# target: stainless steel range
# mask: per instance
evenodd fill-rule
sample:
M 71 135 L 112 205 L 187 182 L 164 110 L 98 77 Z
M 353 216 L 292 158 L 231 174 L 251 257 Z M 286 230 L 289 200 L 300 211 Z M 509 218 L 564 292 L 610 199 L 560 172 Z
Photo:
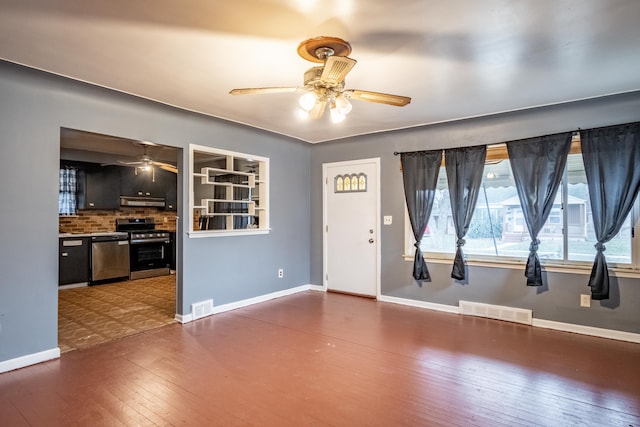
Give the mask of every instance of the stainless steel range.
M 170 232 L 162 230 L 156 230 L 153 218 L 128 218 L 126 219 L 116 219 L 116 231 L 123 232 L 128 232 L 129 237 L 130 255 L 130 279 L 135 279 L 151 277 L 170 274 L 171 252 L 171 241 Z

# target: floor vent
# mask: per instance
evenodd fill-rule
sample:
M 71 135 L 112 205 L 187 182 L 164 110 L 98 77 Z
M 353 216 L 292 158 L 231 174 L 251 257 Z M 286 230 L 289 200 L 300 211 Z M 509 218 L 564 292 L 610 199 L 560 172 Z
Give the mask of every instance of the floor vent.
M 459 301 L 460 314 L 470 315 L 495 319 L 531 325 L 532 323 L 532 311 L 527 309 L 514 308 L 510 307 L 493 305 L 464 301 Z
M 193 303 L 191 306 L 191 312 L 194 320 L 207 316 L 211 315 L 213 312 L 213 300 L 209 299 L 201 302 Z

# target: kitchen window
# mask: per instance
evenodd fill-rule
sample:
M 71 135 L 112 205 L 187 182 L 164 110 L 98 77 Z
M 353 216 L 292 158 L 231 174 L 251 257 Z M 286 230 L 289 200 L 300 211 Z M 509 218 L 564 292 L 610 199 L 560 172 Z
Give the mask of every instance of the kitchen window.
M 64 167 L 59 169 L 59 216 L 73 216 L 77 214 L 77 170 L 74 168 Z
M 504 144 L 488 147 L 482 183 L 473 217 L 465 239 L 466 243 L 463 248 L 467 261 L 487 263 L 525 263 L 529 253 L 530 240 Z M 579 147 L 579 139 L 574 139 L 565 170 L 562 182 L 550 214 L 538 237 L 540 241 L 538 255 L 543 265 L 550 266 L 591 269 L 596 253 L 596 242 L 591 215 L 590 204 L 583 162 Z M 434 202 L 428 226 L 420 245 L 426 260 L 443 259 L 452 260 L 456 250 L 456 238 L 452 220 L 450 200 L 444 164 L 440 169 Z M 633 238 L 634 228 L 639 226 L 639 201 L 636 200 L 634 208 L 616 237 L 606 244 L 606 256 L 609 267 L 618 269 L 639 270 L 640 242 Z M 413 258 L 414 241 L 407 215 L 405 221 L 405 257 Z
M 269 158 L 200 146 L 190 145 L 190 180 L 189 184 L 190 204 L 189 237 L 201 237 L 258 234 L 269 233 L 268 187 L 269 183 Z

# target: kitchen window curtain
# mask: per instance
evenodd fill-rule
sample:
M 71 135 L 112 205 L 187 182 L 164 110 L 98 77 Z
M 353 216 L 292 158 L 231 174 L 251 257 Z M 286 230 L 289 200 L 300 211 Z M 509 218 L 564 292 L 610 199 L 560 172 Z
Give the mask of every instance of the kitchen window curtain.
M 451 206 L 452 216 L 457 238 L 456 245 L 456 253 L 451 274 L 452 278 L 462 280 L 466 279 L 464 258 L 462 248 L 465 243 L 464 237 L 468 230 L 475 208 L 483 175 L 484 165 L 486 157 L 486 146 L 471 147 L 450 149 L 445 150 L 445 162 Z
M 59 215 L 75 215 L 77 212 L 76 196 L 77 188 L 77 170 L 72 168 L 61 168 L 59 171 Z
M 527 279 L 527 286 L 542 286 L 542 272 L 537 250 L 540 242 L 537 237 L 548 217 L 553 205 L 562 178 L 571 144 L 571 132 L 515 141 L 506 143 L 510 163 L 523 213 L 531 240 L 525 272 Z
M 431 280 L 420 246 L 431 213 L 439 171 L 442 159 L 442 150 L 426 151 L 401 153 L 401 162 L 405 195 L 409 217 L 414 237 L 416 241 L 415 245 L 416 249 L 414 258 L 413 273 L 414 280 Z
M 605 255 L 605 244 L 613 238 L 619 231 L 631 209 L 640 189 L 640 122 L 632 124 L 589 130 L 581 132 L 581 149 L 591 204 L 593 223 L 597 241 L 595 246 L 597 250 L 589 281 L 593 300 L 609 299 L 609 275 Z

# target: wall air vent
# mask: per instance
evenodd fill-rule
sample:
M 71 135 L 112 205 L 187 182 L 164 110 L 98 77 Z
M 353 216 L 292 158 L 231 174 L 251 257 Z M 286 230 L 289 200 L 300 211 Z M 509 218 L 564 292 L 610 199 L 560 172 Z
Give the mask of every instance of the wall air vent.
M 459 300 L 459 310 L 460 314 L 478 316 L 488 318 L 531 325 L 532 323 L 532 310 L 501 306 L 465 301 Z
M 192 319 L 195 320 L 213 314 L 213 300 L 209 299 L 201 302 L 193 303 L 191 306 Z

